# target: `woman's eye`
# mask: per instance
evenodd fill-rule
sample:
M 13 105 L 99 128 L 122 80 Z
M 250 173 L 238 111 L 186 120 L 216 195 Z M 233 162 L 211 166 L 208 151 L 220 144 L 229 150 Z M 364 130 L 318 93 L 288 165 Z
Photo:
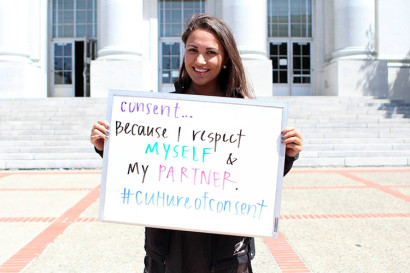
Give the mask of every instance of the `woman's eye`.
M 207 51 L 209 52 L 207 53 L 212 55 L 216 54 L 216 52 L 212 51 Z
M 194 48 L 190 48 L 189 47 L 188 52 L 193 52 L 194 53 L 198 51 Z

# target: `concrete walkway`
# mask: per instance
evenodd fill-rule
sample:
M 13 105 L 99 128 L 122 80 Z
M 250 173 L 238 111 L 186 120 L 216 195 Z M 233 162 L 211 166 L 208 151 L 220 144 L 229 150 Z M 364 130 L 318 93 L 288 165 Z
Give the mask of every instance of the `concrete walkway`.
M 254 273 L 288 272 L 409 272 L 410 262 L 410 168 L 332 169 L 305 169 L 295 168 L 285 179 L 281 210 L 280 235 L 278 239 L 256 238 L 256 257 L 253 263 Z M 144 252 L 144 231 L 142 227 L 98 222 L 99 190 L 101 175 L 98 171 L 5 171 L 0 173 L 0 272 L 50 273 L 75 272 L 142 272 Z

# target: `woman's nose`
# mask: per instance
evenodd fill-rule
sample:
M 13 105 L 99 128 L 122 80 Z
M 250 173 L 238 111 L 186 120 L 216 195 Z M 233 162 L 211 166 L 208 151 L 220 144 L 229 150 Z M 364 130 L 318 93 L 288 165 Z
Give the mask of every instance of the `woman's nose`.
M 202 54 L 198 54 L 197 58 L 196 59 L 196 63 L 201 65 L 206 63 L 205 59 Z

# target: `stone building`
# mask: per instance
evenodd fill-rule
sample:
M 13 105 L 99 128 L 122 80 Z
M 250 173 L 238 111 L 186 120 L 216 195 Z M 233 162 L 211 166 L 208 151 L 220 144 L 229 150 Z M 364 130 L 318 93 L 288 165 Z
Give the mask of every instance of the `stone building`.
M 180 39 L 187 18 L 196 12 L 206 12 L 222 18 L 230 25 L 236 38 L 244 62 L 257 96 L 372 96 L 410 101 L 410 36 L 407 32 L 410 28 L 410 1 L 404 0 L 194 0 L 0 0 L 0 98 L 88 97 L 106 97 L 108 89 L 117 89 L 167 92 L 173 90 L 172 82 L 176 79 L 183 55 L 183 45 Z

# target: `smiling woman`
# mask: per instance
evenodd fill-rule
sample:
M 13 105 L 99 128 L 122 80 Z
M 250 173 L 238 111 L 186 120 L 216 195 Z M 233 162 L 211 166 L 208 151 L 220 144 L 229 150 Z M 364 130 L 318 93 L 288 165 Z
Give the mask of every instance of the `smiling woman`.
M 246 80 L 243 64 L 233 35 L 228 25 L 223 21 L 215 16 L 204 14 L 198 14 L 193 16 L 182 36 L 182 40 L 185 46 L 185 54 L 178 78 L 175 83 L 176 93 L 187 94 L 243 98 L 254 98 L 253 93 Z M 211 272 L 226 273 L 252 273 L 251 261 L 255 254 L 253 238 L 192 232 L 146 227 L 145 246 L 146 253 L 144 273 L 164 273 L 168 272 L 191 273 L 207 273 Z M 160 146 L 159 141 L 147 147 L 146 152 L 167 158 L 173 157 L 177 160 L 205 161 L 205 157 L 211 161 L 211 155 L 217 148 L 217 143 L 228 142 L 239 149 L 241 138 L 246 136 L 242 131 L 231 133 L 212 132 L 205 130 L 193 130 L 191 139 L 198 144 L 206 144 L 214 147 L 202 147 L 202 151 L 194 146 L 173 145 L 164 143 Z M 284 175 L 288 172 L 296 159 L 296 155 L 302 150 L 303 140 L 299 132 L 291 126 L 282 130 L 282 142 L 286 147 L 286 156 L 284 170 Z M 91 141 L 101 155 L 104 148 L 104 141 L 109 133 L 107 121 L 100 121 L 93 126 Z M 228 171 L 223 171 L 201 172 L 201 178 L 208 178 L 208 183 L 218 186 L 220 181 L 236 183 Z M 142 134 L 146 133 L 145 128 L 130 124 L 126 125 L 116 124 L 120 133 Z M 165 108 L 149 108 L 153 114 L 162 114 L 177 117 L 178 103 L 175 107 Z M 163 180 L 174 176 L 174 167 L 162 165 L 159 170 Z M 121 110 L 135 112 L 140 110 L 144 112 L 141 105 L 123 102 Z M 195 179 L 198 170 L 193 169 L 193 174 L 189 174 L 187 168 L 181 167 L 179 172 L 181 179 Z M 254 209 L 257 205 L 238 204 L 237 210 L 246 213 L 256 215 Z M 154 133 L 150 131 L 150 136 L 166 138 L 166 131 L 160 129 Z M 159 154 L 160 148 L 164 151 Z M 217 204 L 213 209 L 218 209 Z M 219 208 L 222 210 L 222 202 Z M 167 181 L 157 181 L 161 183 Z

